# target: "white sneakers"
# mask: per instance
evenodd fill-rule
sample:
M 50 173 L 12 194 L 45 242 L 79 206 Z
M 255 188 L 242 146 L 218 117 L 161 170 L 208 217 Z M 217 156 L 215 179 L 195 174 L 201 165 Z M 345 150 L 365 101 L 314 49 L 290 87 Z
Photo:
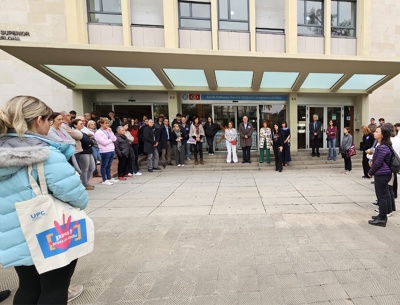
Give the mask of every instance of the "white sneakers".
M 141 176 L 143 174 L 140 172 L 138 172 L 133 175 L 137 176 Z
M 109 181 L 112 183 L 116 183 L 120 181 L 117 179 L 111 178 Z
M 83 285 L 77 285 L 73 287 L 71 285 L 68 289 L 68 302 L 70 302 L 78 297 L 82 294 L 84 288 Z
M 101 183 L 104 185 L 113 185 L 113 184 L 110 180 L 106 180 Z

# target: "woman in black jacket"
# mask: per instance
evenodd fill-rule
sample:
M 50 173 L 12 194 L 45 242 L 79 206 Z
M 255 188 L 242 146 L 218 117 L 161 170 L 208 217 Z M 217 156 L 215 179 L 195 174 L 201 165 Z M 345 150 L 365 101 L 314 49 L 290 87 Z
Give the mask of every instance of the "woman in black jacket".
M 212 117 L 208 117 L 207 121 L 204 125 L 203 127 L 205 134 L 207 142 L 208 148 L 208 154 L 210 155 L 214 155 L 214 139 L 216 134 L 218 130 L 218 126 L 215 122 L 214 124 Z
M 361 177 L 364 178 L 369 179 L 368 173 L 370 169 L 369 160 L 367 157 L 366 151 L 371 148 L 372 148 L 375 140 L 373 134 L 367 126 L 362 126 L 361 128 L 363 135 L 363 140 L 360 145 L 360 149 L 363 153 L 362 163 L 364 176 Z
M 130 167 L 132 160 L 130 160 L 130 155 L 131 145 L 128 139 L 125 134 L 125 130 L 122 126 L 118 126 L 117 129 L 116 140 L 114 144 L 115 146 L 115 151 L 118 158 L 118 179 L 121 180 L 126 180 L 125 176 L 126 177 L 130 177 L 133 175 L 129 175 Z
M 275 161 L 276 171 L 282 172 L 283 168 L 282 159 L 282 154 L 284 142 L 284 134 L 282 130 L 280 128 L 278 124 L 274 124 L 272 134 L 273 146 Z

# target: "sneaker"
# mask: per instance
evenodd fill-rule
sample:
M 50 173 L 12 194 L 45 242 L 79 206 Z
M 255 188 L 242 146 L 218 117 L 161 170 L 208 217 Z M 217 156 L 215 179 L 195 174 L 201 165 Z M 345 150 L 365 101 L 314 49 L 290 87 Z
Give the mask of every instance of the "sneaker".
M 346 175 L 350 174 L 350 171 L 346 171 L 345 173 Z
M 113 185 L 113 181 L 112 183 L 110 180 L 106 180 L 101 183 L 104 185 Z
M 374 205 L 372 206 L 378 206 L 378 201 L 376 200 L 370 204 Z
M 182 165 L 180 164 L 176 165 L 179 167 Z
M 184 164 L 180 165 L 183 167 L 186 165 Z
M 124 176 L 125 177 L 132 177 L 134 176 L 130 173 L 129 173 Z
M 85 188 L 85 190 L 94 190 L 94 186 L 90 185 L 86 185 Z
M 118 177 L 119 180 L 125 181 L 127 179 L 124 177 Z
M 102 163 L 100 161 L 96 161 L 96 165 L 100 165 Z
M 387 214 L 387 217 L 389 217 L 393 215 L 394 214 L 391 213 Z
M 113 183 L 119 182 L 119 180 L 114 178 L 109 179 L 109 181 Z
M 156 171 L 160 171 L 162 170 L 158 167 L 152 169 Z
M 78 297 L 82 294 L 83 290 L 83 285 L 77 285 L 73 287 L 71 285 L 68 289 L 68 302 L 70 302 Z
M 140 172 L 138 172 L 133 175 L 135 176 L 141 176 L 143 174 Z

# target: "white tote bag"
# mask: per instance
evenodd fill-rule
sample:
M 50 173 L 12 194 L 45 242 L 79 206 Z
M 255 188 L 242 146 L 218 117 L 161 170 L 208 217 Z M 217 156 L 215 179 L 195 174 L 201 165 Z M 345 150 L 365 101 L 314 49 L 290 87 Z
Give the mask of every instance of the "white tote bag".
M 94 246 L 94 226 L 92 220 L 87 216 L 85 212 L 57 199 L 48 193 L 47 186 L 44 174 L 44 168 L 43 163 L 38 163 L 37 166 L 40 187 L 32 176 L 32 164 L 28 168 L 28 174 L 31 186 L 36 195 L 36 197 L 26 201 L 15 203 L 16 209 L 20 222 L 22 230 L 26 240 L 35 266 L 39 274 L 66 266 L 72 261 L 91 252 Z

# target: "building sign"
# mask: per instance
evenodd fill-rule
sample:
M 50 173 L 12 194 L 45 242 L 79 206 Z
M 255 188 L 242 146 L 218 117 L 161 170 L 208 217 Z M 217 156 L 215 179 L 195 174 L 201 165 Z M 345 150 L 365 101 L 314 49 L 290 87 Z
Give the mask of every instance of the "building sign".
M 202 94 L 191 93 L 187 94 L 183 94 L 182 99 L 186 101 L 201 101 L 199 100 L 206 101 L 287 101 L 287 95 L 257 95 L 235 94 Z
M 21 39 L 21 37 L 30 37 L 30 32 L 26 31 L 18 31 L 4 30 L 0 30 L 0 40 L 7 40 L 20 41 Z

